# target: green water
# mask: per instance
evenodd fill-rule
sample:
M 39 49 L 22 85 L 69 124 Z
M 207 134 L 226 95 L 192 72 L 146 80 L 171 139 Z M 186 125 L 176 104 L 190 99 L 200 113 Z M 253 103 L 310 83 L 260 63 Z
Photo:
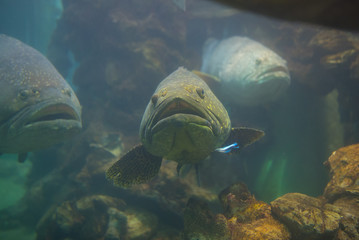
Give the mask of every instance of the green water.
M 23 163 L 19 163 L 17 160 L 17 155 L 9 154 L 5 154 L 0 157 L 1 164 L 0 173 L 0 211 L 16 205 L 26 192 L 26 180 L 27 176 L 31 169 L 32 165 L 31 161 L 26 161 Z M 0 230 L 0 239 L 13 240 L 26 240 L 35 239 L 35 231 L 24 228 L 16 228 L 3 231 L 5 230 Z
M 2 196 L 0 199 L 0 210 L 7 208 L 16 204 L 24 195 L 26 191 L 26 187 L 25 185 L 26 181 L 26 177 L 30 170 L 32 165 L 30 161 L 26 161 L 23 163 L 19 163 L 17 160 L 17 156 L 15 155 L 6 154 L 1 156 L 0 183 L 0 195 Z

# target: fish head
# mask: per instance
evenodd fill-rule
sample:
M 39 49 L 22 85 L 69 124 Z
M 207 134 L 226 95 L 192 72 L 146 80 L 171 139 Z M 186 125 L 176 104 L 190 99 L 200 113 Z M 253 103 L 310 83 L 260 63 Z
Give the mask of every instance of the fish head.
M 259 84 L 267 82 L 274 81 L 277 79 L 281 79 L 289 84 L 290 82 L 290 78 L 289 71 L 287 67 L 287 62 L 277 54 L 273 51 L 266 47 L 258 43 L 252 43 L 247 46 L 249 50 L 243 49 L 246 51 L 251 52 L 247 56 L 246 63 L 247 61 L 247 71 L 244 71 L 244 79 L 248 81 L 253 81 Z
M 140 137 L 146 149 L 154 155 L 165 157 L 171 160 L 175 160 L 181 163 L 189 163 L 199 161 L 209 155 L 216 147 L 221 145 L 228 137 L 231 126 L 230 120 L 227 112 L 223 105 L 216 97 L 204 81 L 194 74 L 183 68 L 179 68 L 160 83 L 151 98 L 148 104 L 142 119 L 140 129 Z
M 76 95 L 70 86 L 57 71 L 53 65 L 41 54 L 34 49 L 26 45 L 15 39 L 0 34 L 0 50 L 3 50 L 0 56 L 0 87 L 1 91 L 0 100 L 0 152 L 9 153 L 15 153 L 33 151 L 47 147 L 67 139 L 80 131 L 82 127 L 81 114 L 81 107 Z
M 233 81 L 233 83 L 237 84 L 237 89 L 242 89 L 242 91 L 236 93 L 240 96 L 242 102 L 246 105 L 255 105 L 259 102 L 264 102 L 276 100 L 287 89 L 290 84 L 290 76 L 286 61 L 276 53 L 270 49 L 259 43 L 247 38 L 243 38 L 242 49 L 235 54 L 230 62 L 231 63 L 236 61 L 236 66 L 228 66 L 236 73 L 231 75 L 232 77 L 229 81 Z M 230 91 L 229 86 L 226 90 Z M 233 77 L 236 76 L 236 81 Z
M 290 76 L 286 61 L 276 53 L 260 43 L 245 37 L 234 36 L 223 40 L 214 44 L 212 39 L 212 44 L 205 44 L 203 56 L 202 71 L 219 77 L 222 81 L 222 94 L 226 100 L 244 105 L 254 105 L 274 100 L 283 94 L 290 84 Z

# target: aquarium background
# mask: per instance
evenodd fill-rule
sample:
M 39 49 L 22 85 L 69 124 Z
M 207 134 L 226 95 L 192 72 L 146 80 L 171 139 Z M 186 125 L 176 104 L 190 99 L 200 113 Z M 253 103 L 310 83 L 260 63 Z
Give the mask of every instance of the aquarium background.
M 217 194 L 232 184 L 241 181 L 247 185 L 250 192 L 258 199 L 268 203 L 287 193 L 296 192 L 315 197 L 322 195 L 329 178 L 329 171 L 323 164 L 335 149 L 358 142 L 359 39 L 357 34 L 332 28 L 276 20 L 242 11 L 214 11 L 213 6 L 201 5 L 189 5 L 185 12 L 170 0 L 91 0 L 0 0 L 0 32 L 19 39 L 46 55 L 77 92 L 82 108 L 84 130 L 78 136 L 64 143 L 31 154 L 25 163 L 17 163 L 15 155 L 5 154 L 0 156 L 0 192 L 2 197 L 0 201 L 0 239 L 99 239 L 106 234 L 112 236 L 126 234 L 127 239 L 179 239 L 183 228 L 183 211 L 190 196 L 205 198 L 214 211 L 220 212 Z M 285 94 L 275 101 L 258 106 L 245 107 L 223 102 L 229 113 L 233 126 L 244 126 L 265 130 L 266 136 L 258 142 L 243 150 L 239 155 L 215 156 L 203 161 L 200 166 L 201 187 L 197 185 L 194 170 L 183 178 L 176 177 L 176 163 L 169 161 L 164 162 L 159 176 L 149 183 L 127 189 L 115 188 L 105 177 L 105 170 L 117 159 L 139 142 L 138 130 L 143 112 L 157 84 L 181 65 L 191 70 L 201 69 L 203 44 L 209 38 L 223 39 L 235 35 L 246 36 L 261 43 L 274 51 L 287 61 L 292 83 Z M 119 223 L 109 230 L 107 219 L 119 215 L 132 220 L 132 230 L 123 230 L 123 224 Z M 54 219 L 54 214 L 61 217 L 61 227 Z M 118 210 L 115 214 L 110 212 L 116 205 Z

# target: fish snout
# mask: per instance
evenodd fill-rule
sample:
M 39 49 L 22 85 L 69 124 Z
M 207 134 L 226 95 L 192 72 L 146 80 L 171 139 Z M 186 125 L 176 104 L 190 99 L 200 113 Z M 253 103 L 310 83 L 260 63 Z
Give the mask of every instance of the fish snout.
M 172 110 L 172 111 L 176 111 L 180 112 L 184 110 L 189 110 L 189 109 L 193 110 L 193 107 L 188 103 L 180 97 L 175 97 L 171 103 L 166 107 L 167 111 Z

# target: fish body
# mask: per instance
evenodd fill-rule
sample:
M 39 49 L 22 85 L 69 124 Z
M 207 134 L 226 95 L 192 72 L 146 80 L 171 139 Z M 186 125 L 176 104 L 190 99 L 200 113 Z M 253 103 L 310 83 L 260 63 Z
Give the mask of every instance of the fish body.
M 195 74 L 181 67 L 171 74 L 160 83 L 151 98 L 148 104 L 142 119 L 139 132 L 142 144 L 138 145 L 127 153 L 107 170 L 107 178 L 113 180 L 114 184 L 119 186 L 126 187 L 133 184 L 146 182 L 157 175 L 163 158 L 175 161 L 181 166 L 184 164 L 195 164 L 204 159 L 222 145 L 228 145 L 226 141 L 237 142 L 237 137 L 239 137 L 243 146 L 250 144 L 264 135 L 263 131 L 252 129 L 235 129 L 231 128 L 231 122 L 226 110 L 205 82 Z
M 216 76 L 221 80 L 220 89 L 220 96 L 228 102 L 246 106 L 250 106 L 263 104 L 269 101 L 273 101 L 283 94 L 290 84 L 290 76 L 285 60 L 268 48 L 261 44 L 248 38 L 236 36 L 219 41 L 214 39 L 207 40 L 204 46 L 201 71 Z
M 80 131 L 82 127 L 81 116 L 81 106 L 74 92 L 71 88 L 50 62 L 38 51 L 14 38 L 0 34 L 0 153 L 17 153 L 22 154 L 51 146 L 69 138 Z

